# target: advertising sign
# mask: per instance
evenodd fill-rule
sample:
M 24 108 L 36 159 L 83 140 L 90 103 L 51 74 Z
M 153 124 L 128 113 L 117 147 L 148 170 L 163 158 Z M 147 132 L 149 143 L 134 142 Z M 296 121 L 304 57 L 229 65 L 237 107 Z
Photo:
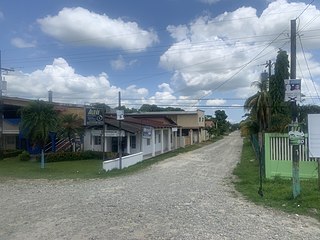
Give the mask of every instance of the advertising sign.
M 319 126 L 320 118 L 320 114 L 308 114 L 308 128 L 309 148 L 309 156 L 312 157 L 320 158 L 320 124 Z
M 116 110 L 117 120 L 124 120 L 124 110 Z
M 146 127 L 143 127 L 143 138 L 151 138 L 152 134 L 152 128 L 148 126 L 144 126 Z
M 90 126 L 100 126 L 104 124 L 103 117 L 103 109 L 95 108 L 86 108 L 85 111 L 86 116 L 85 117 L 85 125 Z
M 284 79 L 285 87 L 285 101 L 301 101 L 301 79 L 286 79 L 285 81 Z

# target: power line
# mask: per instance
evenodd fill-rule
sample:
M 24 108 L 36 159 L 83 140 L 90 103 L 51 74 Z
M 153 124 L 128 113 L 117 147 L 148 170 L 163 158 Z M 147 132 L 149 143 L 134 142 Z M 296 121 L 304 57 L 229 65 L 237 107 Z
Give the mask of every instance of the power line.
M 310 78 L 313 84 L 313 86 L 317 95 L 319 102 L 320 100 L 320 99 L 315 83 L 311 73 L 307 59 L 305 55 L 305 53 L 304 48 L 300 37 L 299 40 L 301 48 L 304 58 L 304 59 L 306 63 L 307 68 L 309 73 Z

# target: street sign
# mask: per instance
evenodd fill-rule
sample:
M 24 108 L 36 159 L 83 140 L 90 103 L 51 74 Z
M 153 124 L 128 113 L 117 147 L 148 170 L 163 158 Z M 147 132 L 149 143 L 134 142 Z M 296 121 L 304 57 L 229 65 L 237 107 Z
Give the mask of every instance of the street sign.
M 102 126 L 104 124 L 103 113 L 103 109 L 91 107 L 90 108 L 86 108 L 85 111 L 86 116 L 85 117 L 85 125 L 96 126 Z
M 125 137 L 125 131 L 121 130 L 120 134 L 119 135 L 119 130 L 106 130 L 105 132 L 105 136 L 108 137 L 117 137 L 122 136 L 120 137 Z

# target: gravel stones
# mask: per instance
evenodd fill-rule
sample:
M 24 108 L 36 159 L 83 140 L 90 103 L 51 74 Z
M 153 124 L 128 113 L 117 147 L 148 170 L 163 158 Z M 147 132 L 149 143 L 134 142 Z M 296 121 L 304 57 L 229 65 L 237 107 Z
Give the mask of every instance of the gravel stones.
M 215 143 L 194 151 L 182 154 L 154 165 L 147 169 L 131 175 L 109 179 L 89 180 L 62 180 L 58 181 L 36 180 L 21 180 L 0 182 L 0 239 L 8 240 L 12 239 L 49 239 L 99 240 L 104 239 L 181 239 L 185 240 L 204 239 L 311 239 L 320 239 L 320 224 L 314 219 L 302 216 L 290 215 L 261 207 L 248 202 L 235 191 L 231 182 L 232 170 L 240 158 L 242 143 L 239 133 L 236 132 Z

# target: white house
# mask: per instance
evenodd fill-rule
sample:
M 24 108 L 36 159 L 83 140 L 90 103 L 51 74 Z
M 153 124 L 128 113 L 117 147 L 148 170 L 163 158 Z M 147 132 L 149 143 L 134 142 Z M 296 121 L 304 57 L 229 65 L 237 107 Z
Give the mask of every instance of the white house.
M 116 120 L 115 116 L 110 115 L 104 117 L 104 125 L 87 127 L 84 138 L 84 150 L 88 150 L 110 152 L 118 152 L 118 146 L 122 146 L 122 151 L 125 155 L 143 152 L 143 157 L 146 158 L 154 156 L 177 148 L 181 146 L 177 133 L 179 127 L 175 122 L 165 117 L 145 117 L 143 118 L 127 117 L 120 121 Z

